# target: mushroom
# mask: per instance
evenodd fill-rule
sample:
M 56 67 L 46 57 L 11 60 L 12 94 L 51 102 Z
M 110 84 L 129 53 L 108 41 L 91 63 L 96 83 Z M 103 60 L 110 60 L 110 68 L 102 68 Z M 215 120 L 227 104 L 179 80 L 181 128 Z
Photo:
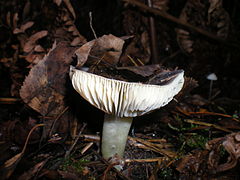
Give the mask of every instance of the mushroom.
M 217 77 L 215 73 L 211 73 L 206 77 L 209 81 L 210 79 L 209 92 L 209 98 L 208 98 L 210 101 L 212 93 L 213 81 L 217 81 L 218 78 Z
M 178 70 L 171 80 L 164 85 L 155 85 L 132 82 L 127 82 L 104 77 L 77 69 L 71 66 L 70 71 L 70 76 L 74 89 L 85 99 L 91 104 L 105 112 L 102 135 L 101 150 L 102 154 L 105 159 L 116 156 L 123 157 L 123 156 L 128 134 L 132 123 L 133 117 L 139 116 L 145 114 L 168 104 L 181 89 L 184 83 L 183 70 Z

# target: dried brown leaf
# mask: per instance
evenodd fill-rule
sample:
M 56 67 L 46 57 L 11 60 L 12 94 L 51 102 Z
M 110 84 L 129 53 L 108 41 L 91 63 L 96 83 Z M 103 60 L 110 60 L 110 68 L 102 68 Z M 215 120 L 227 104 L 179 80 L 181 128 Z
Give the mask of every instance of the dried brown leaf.
M 75 37 L 71 43 L 71 46 L 75 46 L 79 45 L 82 41 L 80 37 L 76 37 L 76 39 Z
M 169 9 L 168 6 L 169 0 L 153 0 L 152 3 L 154 8 L 164 11 L 167 11 Z
M 17 28 L 17 24 L 19 19 L 18 14 L 19 13 L 14 13 L 13 18 L 13 22 L 12 20 L 13 25 L 13 29 Z
M 18 28 L 14 29 L 13 34 L 16 34 L 23 33 L 28 29 L 34 25 L 34 22 L 32 21 L 30 21 L 20 26 L 20 28 Z
M 70 0 L 63 0 L 63 1 L 67 7 L 67 8 L 72 15 L 74 19 L 76 19 L 76 15 L 74 9 L 71 4 Z
M 207 143 L 207 148 L 211 150 L 210 153 L 208 161 L 209 167 L 214 173 L 226 171 L 234 168 L 235 167 L 236 167 L 240 157 L 240 140 L 239 142 L 240 133 L 232 133 L 222 138 L 218 138 L 210 141 Z M 227 162 L 221 162 L 220 154 L 221 148 L 220 149 L 221 145 L 226 150 L 229 156 L 228 157 Z
M 62 2 L 62 0 L 53 0 L 54 3 L 58 6 L 60 6 Z
M 28 39 L 23 48 L 23 51 L 28 53 L 29 52 L 34 49 L 34 48 L 36 45 L 36 41 L 46 36 L 47 36 L 48 32 L 44 30 L 42 31 L 40 31 L 34 34 Z
M 71 58 L 75 49 L 70 47 L 65 43 L 59 43 L 56 48 L 52 49 L 48 55 L 35 66 L 31 70 L 26 78 L 20 91 L 20 95 L 24 102 L 28 104 L 32 108 L 38 112 L 43 115 L 47 115 L 54 116 L 60 113 L 65 108 L 64 99 L 66 91 L 65 83 L 66 81 L 67 73 L 69 69 L 69 65 L 72 60 Z
M 41 45 L 37 45 L 34 47 L 34 51 L 37 52 L 45 52 L 45 50 Z
M 112 65 L 116 65 L 118 63 L 120 56 L 122 52 L 122 49 L 124 42 L 122 39 L 117 37 L 110 34 L 111 35 L 105 35 L 97 39 L 91 41 L 85 44 L 79 48 L 76 52 L 76 54 L 78 58 L 78 63 L 77 67 L 81 67 L 88 59 L 88 63 L 91 64 L 91 65 L 100 60 L 107 63 Z

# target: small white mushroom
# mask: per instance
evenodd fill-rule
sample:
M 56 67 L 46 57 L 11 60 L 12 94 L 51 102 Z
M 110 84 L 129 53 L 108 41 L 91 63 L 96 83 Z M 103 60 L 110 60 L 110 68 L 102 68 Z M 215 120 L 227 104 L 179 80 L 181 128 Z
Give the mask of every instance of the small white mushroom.
M 184 82 L 183 71 L 179 71 L 170 82 L 164 85 L 154 85 L 131 82 L 128 82 L 107 78 L 70 67 L 70 76 L 74 89 L 85 99 L 91 104 L 105 112 L 102 136 L 102 140 L 101 151 L 104 158 L 107 159 L 116 155 L 123 157 L 125 147 L 127 138 L 132 122 L 133 117 L 142 115 L 166 105 L 170 102 L 173 98 L 182 88 Z
M 206 78 L 209 80 L 210 80 L 209 94 L 209 99 L 208 97 L 209 101 L 211 98 L 213 83 L 213 81 L 216 81 L 218 79 L 215 73 L 213 73 L 209 74 Z

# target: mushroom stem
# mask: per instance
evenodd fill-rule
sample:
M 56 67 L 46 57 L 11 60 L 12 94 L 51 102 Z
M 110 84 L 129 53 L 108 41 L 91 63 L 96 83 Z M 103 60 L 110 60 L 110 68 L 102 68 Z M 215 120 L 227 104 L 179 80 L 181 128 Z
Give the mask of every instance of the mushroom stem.
M 126 144 L 127 138 L 132 122 L 133 117 L 118 117 L 114 115 L 109 114 L 105 114 L 103 127 L 102 138 L 102 144 L 101 149 L 103 157 L 106 159 L 113 157 L 117 154 L 119 157 L 123 157 Z

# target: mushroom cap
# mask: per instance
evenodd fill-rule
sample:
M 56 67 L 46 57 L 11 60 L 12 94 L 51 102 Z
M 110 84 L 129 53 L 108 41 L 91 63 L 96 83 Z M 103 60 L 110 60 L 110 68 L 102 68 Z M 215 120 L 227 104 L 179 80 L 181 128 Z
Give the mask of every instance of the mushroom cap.
M 208 75 L 207 78 L 209 80 L 216 81 L 218 79 L 215 73 L 212 73 Z
M 107 78 L 77 69 L 71 66 L 70 71 L 70 76 L 74 89 L 85 99 L 91 104 L 100 109 L 106 113 L 115 115 L 119 117 L 134 117 L 139 116 L 164 106 L 169 103 L 178 92 L 182 89 L 184 81 L 184 72 L 180 71 L 172 81 L 165 85 L 155 85 L 145 84 L 133 82 L 128 82 Z

